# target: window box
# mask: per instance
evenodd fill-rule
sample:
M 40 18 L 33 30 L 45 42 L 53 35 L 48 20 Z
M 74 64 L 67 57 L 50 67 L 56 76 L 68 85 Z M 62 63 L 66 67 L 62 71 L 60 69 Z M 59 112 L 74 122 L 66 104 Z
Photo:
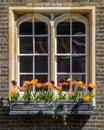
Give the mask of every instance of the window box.
M 12 115 L 54 115 L 52 114 L 59 115 L 65 114 L 70 115 L 89 115 L 93 113 L 93 108 L 92 101 L 86 101 L 88 102 L 80 101 L 34 101 L 36 102 L 30 101 L 11 101 L 10 104 L 10 109 L 9 114 Z

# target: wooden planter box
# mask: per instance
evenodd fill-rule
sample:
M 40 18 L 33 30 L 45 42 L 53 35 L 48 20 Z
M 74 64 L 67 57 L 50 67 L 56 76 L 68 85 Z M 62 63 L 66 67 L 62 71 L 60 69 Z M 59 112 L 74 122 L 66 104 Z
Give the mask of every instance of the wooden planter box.
M 93 113 L 93 110 L 92 101 L 82 102 L 84 101 L 35 101 L 37 102 L 29 101 L 11 101 L 10 104 L 10 109 L 9 114 L 12 115 L 51 115 L 55 114 L 57 115 L 61 115 L 66 113 L 68 115 L 89 115 Z

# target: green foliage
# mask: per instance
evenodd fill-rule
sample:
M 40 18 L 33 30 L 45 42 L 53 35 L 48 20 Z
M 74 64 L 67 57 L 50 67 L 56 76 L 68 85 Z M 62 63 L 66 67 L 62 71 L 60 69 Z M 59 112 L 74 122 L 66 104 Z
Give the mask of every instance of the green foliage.
M 17 101 L 19 97 L 19 93 L 18 92 L 14 94 L 9 95 L 11 96 L 10 97 L 11 101 Z
M 82 97 L 83 93 L 76 90 L 74 90 L 73 93 L 73 95 L 68 94 L 70 95 L 68 95 L 68 100 L 72 100 L 77 101 L 82 99 Z
M 24 91 L 23 98 L 22 96 L 23 100 L 32 100 L 33 98 L 31 92 L 32 91 Z
M 58 98 L 57 96 L 56 100 L 65 100 L 66 98 L 66 94 L 63 93 L 61 89 L 58 93 Z
M 53 93 L 51 91 L 47 91 L 43 89 L 41 91 L 37 92 L 35 92 L 33 96 L 34 96 L 34 100 L 39 100 L 37 101 L 42 100 L 53 100 Z
M 89 100 L 92 100 L 94 96 L 93 92 L 91 91 L 88 92 L 89 98 Z

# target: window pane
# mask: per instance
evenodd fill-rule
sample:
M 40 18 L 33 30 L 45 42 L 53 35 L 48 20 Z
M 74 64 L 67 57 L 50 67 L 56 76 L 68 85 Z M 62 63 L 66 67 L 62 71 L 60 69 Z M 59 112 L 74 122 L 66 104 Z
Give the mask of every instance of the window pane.
M 48 81 L 48 75 L 35 75 L 35 78 L 39 80 L 41 82 Z
M 58 37 L 57 40 L 57 53 L 70 53 L 70 38 L 68 37 Z
M 34 28 L 35 32 L 34 30 L 35 34 L 39 34 L 37 35 L 42 34 L 48 34 L 48 27 L 46 23 L 42 22 L 35 22 L 34 24 Z
M 20 72 L 25 72 L 25 73 L 29 72 L 33 72 L 33 58 L 30 56 L 21 56 L 20 59 Z
M 73 79 L 78 81 L 81 80 L 85 83 L 85 75 L 80 75 L 82 74 L 77 75 L 79 74 L 75 75 L 73 73 L 72 77 Z
M 74 20 L 72 22 L 72 35 L 81 35 L 85 34 L 85 24 L 81 22 Z
M 32 35 L 32 21 L 30 20 L 28 21 L 24 21 L 26 22 L 21 23 L 19 30 L 19 34 L 22 35 Z
M 72 52 L 75 53 L 85 53 L 85 37 L 72 37 Z
M 59 73 L 64 72 L 70 72 L 70 56 L 57 56 L 57 72 L 61 72 Z
M 66 80 L 66 78 L 70 77 L 70 74 L 58 74 L 57 77 L 57 84 L 58 84 L 60 80 Z
M 29 53 L 33 53 L 33 42 L 32 37 L 21 37 L 20 40 L 20 53 L 25 54 Z
M 35 59 L 35 72 L 37 73 L 48 72 L 48 56 L 36 56 Z
M 69 36 L 70 32 L 70 25 L 69 21 L 65 21 L 67 22 L 60 22 L 57 26 L 57 33 L 58 35 L 61 34 L 59 35 L 65 34 L 63 35 L 68 34 Z
M 35 75 L 35 78 L 39 80 L 40 83 L 43 83 L 48 81 L 48 76 L 46 75 Z M 37 88 L 34 90 L 39 91 L 41 89 L 43 89 L 43 88 Z M 45 91 L 46 90 L 48 90 L 48 87 L 46 86 L 44 86 Z
M 23 84 L 23 81 L 28 80 L 32 80 L 33 78 L 33 76 L 31 75 L 20 75 L 20 86 L 24 85 Z
M 84 72 L 85 72 L 85 57 L 83 56 L 76 56 L 72 57 L 72 72 L 78 73 L 79 71 L 79 73 Z
M 38 53 L 48 53 L 48 38 L 46 37 L 35 37 L 35 52 Z

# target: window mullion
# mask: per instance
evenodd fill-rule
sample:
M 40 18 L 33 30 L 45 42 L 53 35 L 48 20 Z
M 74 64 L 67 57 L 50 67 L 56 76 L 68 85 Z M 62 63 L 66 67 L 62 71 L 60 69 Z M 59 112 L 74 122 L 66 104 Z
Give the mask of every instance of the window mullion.
M 72 77 L 72 19 L 70 19 L 70 55 L 71 53 L 70 58 L 70 77 Z
M 85 57 L 86 55 L 85 59 L 86 63 L 85 61 L 85 66 L 86 70 L 85 68 L 85 73 L 86 77 L 85 75 L 86 79 L 86 85 L 88 82 L 89 78 L 90 77 L 86 75 L 89 75 L 88 64 L 89 59 L 88 56 L 89 53 L 88 50 L 89 52 L 88 45 L 89 47 L 88 42 L 89 44 L 87 33 L 88 35 L 87 31 L 87 27 L 85 25 L 85 31 L 86 29 L 85 34 Z
M 20 51 L 20 36 L 18 32 L 18 75 L 17 80 L 18 78 L 18 82 L 20 85 L 20 55 L 19 57 Z M 20 24 L 19 23 L 18 28 L 19 31 L 20 27 L 19 29 Z
M 32 19 L 32 24 L 33 28 L 32 26 L 33 32 L 33 36 L 32 34 L 33 42 L 33 54 L 36 54 L 35 53 L 35 45 L 34 34 L 35 36 L 34 28 L 35 24 L 34 26 L 34 19 Z M 35 60 L 34 55 L 33 56 L 33 80 L 35 77 L 34 78 L 35 69 L 35 64 L 34 66 Z
M 50 22 L 51 23 L 50 34 L 50 58 L 52 62 L 50 62 L 50 78 L 51 80 L 55 80 L 55 39 L 54 41 L 55 37 L 55 31 L 53 17 L 53 13 L 52 16 L 51 14 L 52 18 Z
M 35 42 L 34 38 L 35 34 L 34 29 L 35 28 L 34 25 L 35 27 L 34 23 L 34 19 L 32 19 L 32 24 L 33 28 L 32 26 L 33 32 L 32 38 L 33 40 L 33 54 L 36 54 L 35 53 Z M 35 71 L 35 56 L 33 55 L 33 80 L 35 77 L 35 73 L 34 75 Z M 33 87 L 33 93 L 35 91 L 35 87 Z

